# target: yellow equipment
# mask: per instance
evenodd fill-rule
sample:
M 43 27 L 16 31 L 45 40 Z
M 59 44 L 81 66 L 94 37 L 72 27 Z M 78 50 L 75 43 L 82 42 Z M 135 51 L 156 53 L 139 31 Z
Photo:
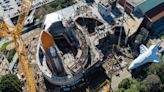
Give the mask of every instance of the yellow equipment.
M 94 91 L 90 91 L 89 86 L 87 89 L 86 87 L 86 92 L 111 92 L 111 84 L 109 80 L 107 79 L 99 85 L 94 89 L 92 90 Z
M 97 87 L 93 92 L 99 92 L 101 88 L 102 91 L 100 92 L 110 92 L 111 89 L 110 88 L 111 85 L 109 80 L 107 79 Z
M 22 30 L 27 17 L 32 5 L 32 1 L 34 0 L 22 0 L 22 3 L 21 10 L 20 10 L 18 19 L 17 24 L 15 27 L 10 27 L 4 24 L 4 22 L 1 22 L 0 25 L 0 34 L 2 37 L 6 37 L 11 36 L 13 39 L 15 43 L 16 49 L 18 55 L 19 61 L 22 67 L 23 72 L 26 78 L 27 84 L 28 87 L 30 92 L 36 92 L 35 83 L 33 78 L 32 71 L 30 68 L 29 62 L 28 59 L 26 47 L 22 38 L 21 33 Z
M 90 92 L 89 86 L 87 89 L 86 87 L 86 92 Z

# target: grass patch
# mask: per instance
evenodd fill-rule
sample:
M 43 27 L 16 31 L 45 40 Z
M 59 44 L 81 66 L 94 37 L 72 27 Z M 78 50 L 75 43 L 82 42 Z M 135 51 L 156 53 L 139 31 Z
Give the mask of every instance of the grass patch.
M 11 62 L 13 57 L 16 52 L 16 51 L 17 50 L 13 49 L 9 51 L 5 48 L 10 44 L 14 42 L 12 41 L 4 43 L 1 47 L 0 49 L 1 53 L 2 51 L 3 53 L 6 57 L 8 59 L 9 63 Z
M 161 39 L 164 39 L 164 35 L 163 36 L 162 34 Z
M 0 50 L 2 51 L 6 51 L 7 50 L 6 47 L 11 43 L 13 42 L 11 41 L 9 42 L 7 42 L 3 44 Z

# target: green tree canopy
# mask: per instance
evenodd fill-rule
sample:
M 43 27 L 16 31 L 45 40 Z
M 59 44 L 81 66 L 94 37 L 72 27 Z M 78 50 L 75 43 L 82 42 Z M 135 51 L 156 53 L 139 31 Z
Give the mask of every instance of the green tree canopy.
M 163 76 L 164 72 L 164 63 L 161 59 L 161 62 L 157 63 L 152 63 L 147 69 L 143 69 L 143 71 L 139 73 L 143 73 L 140 76 L 135 78 L 136 79 L 132 78 L 127 78 L 123 80 L 120 83 L 118 87 L 119 89 L 114 92 L 164 92 L 164 74 Z
M 152 75 L 148 75 L 147 78 L 146 78 L 140 83 L 142 84 L 141 87 L 140 92 L 160 92 L 161 90 L 161 86 L 162 84 L 160 79 L 157 75 L 151 74 Z
M 159 76 L 163 84 L 164 82 L 164 75 L 163 77 L 164 71 L 164 62 L 160 62 L 158 63 L 153 63 L 149 68 L 148 74 L 151 75 L 149 74 L 154 74 Z
M 18 92 L 22 91 L 23 84 L 18 78 L 15 74 L 5 74 L 7 75 L 3 75 L 1 78 L 0 83 L 0 92 Z
M 122 80 L 118 87 L 118 88 L 122 88 L 126 89 L 130 88 L 131 85 L 133 81 L 131 79 L 127 78 L 123 80 Z
M 119 89 L 114 92 L 125 92 L 125 89 L 123 88 L 119 88 Z
M 123 80 L 122 80 L 119 85 L 118 87 L 119 89 L 114 92 L 139 92 L 140 86 L 140 82 L 139 82 L 136 80 L 131 78 L 127 78 Z
M 125 92 L 138 92 L 140 91 L 134 88 L 131 88 L 124 91 Z
M 119 85 L 118 88 L 122 88 L 127 89 L 132 88 L 137 89 L 140 84 L 139 83 L 137 80 L 130 78 L 125 78 L 127 79 L 122 80 Z

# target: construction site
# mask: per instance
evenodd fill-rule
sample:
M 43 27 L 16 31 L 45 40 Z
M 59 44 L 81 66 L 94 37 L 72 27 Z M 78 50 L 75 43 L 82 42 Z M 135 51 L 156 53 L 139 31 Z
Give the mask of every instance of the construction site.
M 152 39 L 150 35 L 152 34 L 160 34 L 149 31 L 157 25 L 160 25 L 161 21 L 164 16 L 164 12 L 159 14 L 160 20 L 152 21 L 148 20 L 146 14 L 156 8 L 163 5 L 164 2 L 160 2 L 153 7 L 146 11 L 146 10 L 140 14 L 137 9 L 141 9 L 139 5 L 148 2 L 149 0 L 142 1 L 142 0 L 93 0 L 83 0 L 81 1 L 77 0 L 76 3 L 60 10 L 46 14 L 42 17 L 42 21 L 30 24 L 32 23 L 29 18 L 34 19 L 34 15 L 35 9 L 33 4 L 33 0 L 22 0 L 22 5 L 18 15 L 17 22 L 16 24 L 2 19 L 0 23 L 0 75 L 11 74 L 16 74 L 18 78 L 23 82 L 23 86 L 21 86 L 12 79 L 14 87 L 16 88 L 17 92 L 112 92 L 117 90 L 120 82 L 126 78 L 131 78 L 133 76 L 133 70 L 137 70 L 141 65 L 152 62 L 159 62 L 164 60 L 163 51 L 164 53 L 164 39 Z M 56 2 L 52 0 L 48 1 L 42 1 L 37 8 L 41 7 L 40 4 Z M 162 25 L 159 30 L 163 30 Z M 158 31 L 161 35 L 163 31 Z M 3 92 L 11 92 L 9 91 L 2 91 Z

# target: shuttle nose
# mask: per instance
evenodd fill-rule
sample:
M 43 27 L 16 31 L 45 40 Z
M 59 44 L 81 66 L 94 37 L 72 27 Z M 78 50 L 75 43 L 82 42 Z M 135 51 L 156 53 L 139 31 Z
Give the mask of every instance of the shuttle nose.
M 129 70 L 133 69 L 133 64 L 130 64 L 128 68 Z

